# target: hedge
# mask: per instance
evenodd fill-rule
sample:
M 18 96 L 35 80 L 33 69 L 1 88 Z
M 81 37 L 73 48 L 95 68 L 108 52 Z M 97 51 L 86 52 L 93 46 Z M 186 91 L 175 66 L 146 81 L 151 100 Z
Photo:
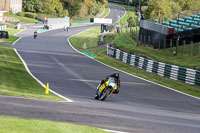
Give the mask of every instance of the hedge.
M 29 12 L 20 12 L 16 14 L 19 16 L 26 17 L 35 19 L 37 16 L 37 14 Z

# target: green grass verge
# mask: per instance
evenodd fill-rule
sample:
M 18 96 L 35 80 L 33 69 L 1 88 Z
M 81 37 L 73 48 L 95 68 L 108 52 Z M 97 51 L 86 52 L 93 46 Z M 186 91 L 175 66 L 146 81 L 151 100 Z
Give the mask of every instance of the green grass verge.
M 16 28 L 16 25 L 6 22 L 0 22 L 0 24 L 4 24 L 7 25 L 7 28 L 14 28 L 12 29 Z
M 5 13 L 5 16 L 13 17 L 18 19 L 21 21 L 19 22 L 30 23 L 37 23 L 38 20 L 26 17 L 22 17 L 14 14 L 11 14 Z
M 0 116 L 0 128 L 2 133 L 106 133 L 106 132 L 100 129 L 92 127 L 81 125 L 71 124 L 60 122 L 56 122 L 45 120 L 30 119 L 26 119 L 14 117 L 4 116 Z
M 10 35 L 9 38 L 10 39 L 3 39 L 3 43 L 8 44 L 12 44 L 20 37 Z
M 93 50 L 87 51 L 87 52 L 96 56 L 96 59 L 106 64 L 121 70 L 132 74 L 149 80 L 160 84 L 188 94 L 195 96 L 200 97 L 200 89 L 197 87 L 193 86 L 177 81 L 166 78 L 150 73 L 147 72 L 131 66 L 113 58 L 106 55 L 106 49 L 102 49 L 100 50 Z M 83 37 L 86 38 L 90 38 L 90 42 L 93 40 L 99 40 L 98 39 L 99 31 L 94 29 L 90 29 L 90 30 L 81 33 L 81 34 L 71 37 L 70 40 L 71 44 L 77 49 L 81 51 L 84 51 L 81 46 L 83 45 L 84 41 L 84 39 L 82 42 Z M 128 41 L 129 42 L 127 46 L 126 41 L 125 32 L 122 32 L 125 33 L 120 35 L 121 36 L 116 36 L 113 38 L 117 39 L 119 44 L 123 45 L 123 47 L 128 47 L 131 49 L 133 48 L 128 46 L 133 45 L 134 45 L 134 43 L 132 39 L 130 37 Z M 97 42 L 95 45 L 95 42 L 95 41 L 93 41 L 94 43 L 91 43 L 93 46 L 97 46 Z M 92 35 L 87 33 L 91 33 L 92 31 Z M 141 52 L 142 50 L 144 48 L 141 48 Z M 78 40 L 80 41 L 75 41 Z M 96 35 L 95 33 L 96 31 Z
M 109 4 L 117 5 L 125 8 L 126 10 L 127 11 L 125 16 L 120 20 L 120 24 L 128 24 L 127 20 L 128 18 L 128 13 L 130 18 L 131 17 L 132 17 L 136 19 L 137 17 L 135 11 L 135 7 L 133 6 L 129 6 L 129 14 L 128 11 L 128 5 L 119 4 L 117 3 L 109 2 Z
M 96 38 L 99 34 L 100 36 L 100 27 L 96 27 L 98 28 L 94 28 L 81 33 L 75 36 L 70 38 L 70 42 L 78 49 L 83 49 L 84 42 L 85 44 L 86 42 L 86 47 L 89 48 L 95 47 L 98 46 L 97 41 L 98 43 L 98 39 Z
M 0 47 L 0 90 L 0 94 L 5 95 L 9 95 L 22 96 L 29 97 L 46 99 L 57 100 L 62 100 L 62 99 L 50 93 L 49 95 L 45 95 L 45 89 L 35 80 L 30 76 L 24 67 L 23 63 L 21 61 L 12 48 L 2 47 Z
M 21 30 L 13 29 L 7 29 L 4 31 L 8 31 L 9 35 L 9 39 L 2 39 L 3 41 L 3 43 L 8 44 L 12 44 L 18 39 L 20 38 L 16 36 L 13 35 L 19 32 Z

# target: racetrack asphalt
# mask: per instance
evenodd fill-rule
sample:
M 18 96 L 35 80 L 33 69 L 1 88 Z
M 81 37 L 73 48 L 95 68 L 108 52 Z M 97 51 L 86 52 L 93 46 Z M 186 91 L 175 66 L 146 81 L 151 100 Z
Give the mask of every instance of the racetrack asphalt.
M 26 63 L 32 74 L 45 84 L 48 82 L 50 83 L 50 88 L 56 92 L 74 101 L 73 103 L 59 102 L 31 99 L 27 99 L 14 97 L 0 96 L 0 115 L 10 115 L 28 118 L 36 118 L 81 124 L 107 129 L 135 133 L 200 133 L 200 100 L 174 91 L 130 75 L 112 68 L 104 65 L 86 56 L 79 53 L 72 48 L 67 41 L 67 38 L 82 31 L 98 26 L 96 25 L 86 25 L 88 26 L 75 27 L 71 27 L 68 33 L 62 29 L 54 30 L 39 34 L 37 39 L 33 39 L 32 35 L 28 36 L 24 36 L 13 45 Z M 119 94 L 110 96 L 103 102 L 94 100 L 94 96 L 96 88 L 101 79 L 114 72 L 120 72 L 121 86 Z M 115 18 L 113 14 L 124 14 L 124 9 L 117 6 L 107 5 L 110 7 L 111 11 L 108 18 Z

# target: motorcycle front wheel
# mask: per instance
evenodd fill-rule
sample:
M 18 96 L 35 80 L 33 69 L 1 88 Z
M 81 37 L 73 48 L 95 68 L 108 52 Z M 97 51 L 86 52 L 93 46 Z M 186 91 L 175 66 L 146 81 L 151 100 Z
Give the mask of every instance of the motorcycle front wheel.
M 103 92 L 101 97 L 100 98 L 101 101 L 104 101 L 107 97 L 109 95 L 110 91 L 108 88 L 105 88 Z

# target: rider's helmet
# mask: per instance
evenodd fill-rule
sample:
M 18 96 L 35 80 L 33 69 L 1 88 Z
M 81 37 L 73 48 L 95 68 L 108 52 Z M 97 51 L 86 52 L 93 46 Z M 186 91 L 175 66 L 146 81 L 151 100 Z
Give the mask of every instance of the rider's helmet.
M 119 73 L 114 73 L 113 76 L 114 77 L 117 79 L 119 78 Z

